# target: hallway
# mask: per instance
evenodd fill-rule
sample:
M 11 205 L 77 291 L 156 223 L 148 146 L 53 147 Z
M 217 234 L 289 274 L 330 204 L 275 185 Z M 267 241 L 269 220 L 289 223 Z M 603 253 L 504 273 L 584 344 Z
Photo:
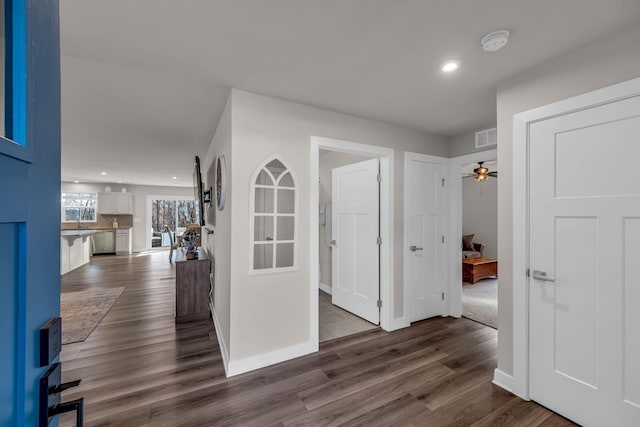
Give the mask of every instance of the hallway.
M 86 341 L 63 346 L 63 381 L 82 379 L 81 385 L 64 393 L 63 401 L 85 397 L 85 425 L 90 426 L 311 425 L 328 424 L 371 425 L 527 425 L 564 426 L 573 424 L 534 403 L 524 401 L 491 384 L 495 363 L 496 331 L 466 319 L 434 318 L 390 334 L 379 329 L 323 343 L 317 353 L 229 379 L 225 376 L 213 326 L 210 321 L 174 325 L 174 265 L 167 262 L 165 251 L 121 256 L 93 257 L 91 263 L 62 277 L 62 292 L 111 287 L 125 287 L 123 294 L 101 323 Z M 75 425 L 73 416 L 63 416 L 60 426 Z

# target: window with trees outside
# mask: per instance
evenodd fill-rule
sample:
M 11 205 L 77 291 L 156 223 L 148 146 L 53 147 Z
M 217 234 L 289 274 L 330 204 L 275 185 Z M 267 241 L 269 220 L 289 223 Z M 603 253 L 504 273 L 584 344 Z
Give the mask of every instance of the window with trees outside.
M 93 192 L 66 192 L 62 194 L 61 208 L 62 206 L 62 222 L 96 222 L 97 202 L 97 193 Z
M 171 240 L 165 232 L 167 226 L 172 234 L 177 232 L 179 234 L 184 231 L 188 224 L 199 223 L 198 203 L 192 199 L 155 199 L 151 201 L 152 247 L 163 246 L 168 246 Z

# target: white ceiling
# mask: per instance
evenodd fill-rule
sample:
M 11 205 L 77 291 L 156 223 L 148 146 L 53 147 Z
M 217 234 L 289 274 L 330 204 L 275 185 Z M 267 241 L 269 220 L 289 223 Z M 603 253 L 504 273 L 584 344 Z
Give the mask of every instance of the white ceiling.
M 193 155 L 206 152 L 231 87 L 448 136 L 496 124 L 495 88 L 498 81 L 640 20 L 640 1 L 636 0 L 304 0 L 61 0 L 61 12 L 63 180 L 134 183 L 152 185 L 191 185 Z M 497 53 L 485 53 L 478 42 L 487 32 L 503 28 L 512 32 L 509 44 Z M 438 66 L 446 59 L 457 59 L 463 64 L 455 75 L 442 75 Z

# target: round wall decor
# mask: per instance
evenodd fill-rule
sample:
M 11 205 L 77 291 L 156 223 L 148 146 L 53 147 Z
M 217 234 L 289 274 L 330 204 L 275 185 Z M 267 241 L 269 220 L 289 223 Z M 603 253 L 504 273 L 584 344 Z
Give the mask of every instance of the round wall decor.
M 215 184 L 216 192 L 217 206 L 220 211 L 224 210 L 226 195 L 226 166 L 225 157 L 222 155 L 217 157 L 216 166 Z

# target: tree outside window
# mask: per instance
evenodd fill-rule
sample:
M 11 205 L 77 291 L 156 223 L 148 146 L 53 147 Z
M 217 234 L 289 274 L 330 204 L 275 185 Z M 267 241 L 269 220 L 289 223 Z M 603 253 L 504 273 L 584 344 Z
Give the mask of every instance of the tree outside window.
M 62 193 L 61 208 L 62 206 L 62 222 L 96 222 L 97 200 L 97 193 L 83 193 L 79 192 Z

